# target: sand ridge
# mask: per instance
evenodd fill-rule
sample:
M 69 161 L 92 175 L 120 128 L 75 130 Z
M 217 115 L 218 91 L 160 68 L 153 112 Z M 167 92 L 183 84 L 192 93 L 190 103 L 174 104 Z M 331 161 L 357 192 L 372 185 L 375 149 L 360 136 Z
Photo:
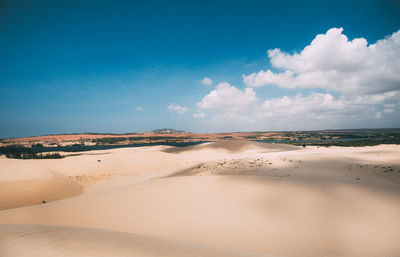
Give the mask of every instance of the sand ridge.
M 212 150 L 221 152 L 222 151 L 233 154 L 234 153 L 256 152 L 260 153 L 289 151 L 292 150 L 296 150 L 300 149 L 300 147 L 284 144 L 268 144 L 259 142 L 243 140 L 231 140 L 227 141 L 223 141 L 207 143 L 197 145 L 182 147 L 172 147 L 163 151 L 170 153 L 180 153 L 190 151 L 208 151 Z
M 49 169 L 38 166 L 30 165 L 30 162 L 10 160 L 3 160 L 3 165 L 0 174 L 0 210 L 20 207 L 38 204 L 42 203 L 43 201 L 48 202 L 73 197 L 79 195 L 83 192 L 83 187 L 69 179 L 65 176 Z

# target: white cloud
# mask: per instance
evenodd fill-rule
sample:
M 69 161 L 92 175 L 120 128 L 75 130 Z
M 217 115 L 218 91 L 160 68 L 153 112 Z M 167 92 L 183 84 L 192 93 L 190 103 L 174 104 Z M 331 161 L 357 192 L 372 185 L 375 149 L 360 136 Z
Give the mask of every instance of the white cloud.
M 201 80 L 201 84 L 209 86 L 212 85 L 213 82 L 212 79 L 211 79 L 207 77 L 206 77 Z
M 178 112 L 180 114 L 184 114 L 189 111 L 189 108 L 178 105 L 180 104 L 173 103 L 169 105 L 167 109 L 170 111 Z
M 382 111 L 377 111 L 384 101 L 391 98 L 387 96 L 365 96 L 357 98 L 347 98 L 343 96 L 335 96 L 329 93 L 324 93 L 312 92 L 306 95 L 298 94 L 294 96 L 285 96 L 269 99 L 262 102 L 258 101 L 255 92 L 248 88 L 244 90 L 240 90 L 226 83 L 221 83 L 198 103 L 198 107 L 202 109 L 209 109 L 213 112 L 205 118 L 203 124 L 221 131 L 256 130 L 285 130 L 308 129 L 347 128 L 351 128 L 393 126 L 399 126 L 398 115 L 394 109 L 396 104 L 386 104 L 387 108 Z M 246 95 L 245 91 L 252 92 Z M 387 115 L 395 115 L 391 117 Z
M 262 70 L 249 75 L 243 75 L 243 81 L 247 88 L 240 89 L 226 82 L 218 84 L 215 89 L 203 97 L 197 105 L 199 111 L 209 110 L 207 116 L 200 120 L 206 126 L 225 131 L 252 130 L 283 130 L 374 127 L 400 127 L 400 121 L 400 87 L 400 30 L 374 44 L 369 44 L 363 37 L 350 40 L 342 34 L 343 28 L 332 28 L 325 34 L 317 35 L 313 41 L 299 53 L 289 54 L 277 49 L 269 50 L 268 55 L 274 70 Z M 292 90 L 291 96 L 284 95 L 288 90 L 282 91 L 282 96 L 263 100 L 258 99 L 254 90 L 259 87 L 272 85 Z M 304 94 L 298 93 L 299 89 L 307 89 Z
M 216 89 L 211 91 L 208 95 L 204 96 L 202 100 L 198 104 L 199 107 L 203 109 L 214 109 L 232 112 L 238 111 L 243 109 L 249 106 L 257 100 L 254 90 L 251 88 L 246 88 L 242 91 L 233 86 L 226 82 L 217 84 Z
M 373 44 L 368 45 L 367 39 L 361 38 L 357 38 L 350 41 L 342 32 L 343 28 L 332 28 L 325 34 L 317 35 L 313 41 L 299 53 L 291 54 L 283 52 L 279 49 L 268 50 L 268 53 L 272 66 L 284 70 L 280 73 L 276 73 L 270 70 L 264 71 L 264 70 L 248 75 L 243 75 L 244 84 L 250 87 L 257 87 L 271 85 L 275 85 L 284 88 L 319 88 L 336 91 L 345 94 L 376 94 L 400 90 L 400 30 L 392 34 L 392 35 Z
M 348 104 L 341 100 L 335 98 L 330 94 L 313 93 L 303 98 L 300 94 L 293 97 L 289 97 L 285 96 L 278 98 L 267 100 L 262 104 L 262 108 L 265 117 L 288 117 L 292 118 L 300 115 L 302 116 L 306 115 L 311 114 L 316 118 L 320 118 L 328 116 L 335 112 L 342 110 L 347 107 Z
M 140 106 L 138 106 L 133 109 L 136 113 L 137 112 L 146 111 L 147 109 L 147 108 Z
M 198 111 L 192 115 L 194 116 L 192 117 L 199 119 L 204 118 L 205 117 L 205 113 L 200 111 Z
M 396 107 L 396 104 L 384 104 L 383 106 L 386 108 L 392 108 Z

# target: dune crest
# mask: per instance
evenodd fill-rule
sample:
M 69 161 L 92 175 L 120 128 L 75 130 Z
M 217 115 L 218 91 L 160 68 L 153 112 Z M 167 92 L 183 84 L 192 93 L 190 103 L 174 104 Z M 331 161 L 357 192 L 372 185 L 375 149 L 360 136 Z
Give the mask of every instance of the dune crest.
M 72 197 L 79 195 L 83 192 L 83 187 L 63 175 L 45 168 L 31 165 L 27 162 L 10 160 L 13 165 L 5 165 L 2 167 L 0 181 L 0 210 L 23 207 L 26 206 L 39 204 L 43 202 L 49 202 Z
M 194 151 L 206 151 L 208 150 L 221 151 L 232 154 L 243 153 L 258 152 L 263 153 L 288 151 L 301 149 L 300 147 L 284 144 L 280 144 L 266 143 L 244 140 L 228 140 L 224 141 L 205 143 L 198 145 L 189 146 L 183 147 L 172 147 L 164 150 L 164 152 L 171 153 L 178 153 Z

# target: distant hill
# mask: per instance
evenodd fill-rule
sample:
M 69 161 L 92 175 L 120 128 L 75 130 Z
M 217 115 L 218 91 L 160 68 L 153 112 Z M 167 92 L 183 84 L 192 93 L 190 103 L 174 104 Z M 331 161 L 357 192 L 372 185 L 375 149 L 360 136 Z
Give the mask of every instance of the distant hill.
M 151 131 L 152 133 L 161 134 L 177 134 L 188 133 L 188 132 L 180 130 L 177 130 L 169 128 L 165 128 L 163 129 L 158 129 Z

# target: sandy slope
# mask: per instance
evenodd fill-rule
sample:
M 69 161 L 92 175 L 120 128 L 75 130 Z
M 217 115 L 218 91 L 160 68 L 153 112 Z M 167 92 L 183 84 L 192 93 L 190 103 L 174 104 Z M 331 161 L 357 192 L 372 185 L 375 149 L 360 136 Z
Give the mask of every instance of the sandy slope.
M 34 249 L 39 249 L 37 256 L 152 256 L 256 256 L 343 256 L 398 256 L 400 247 L 400 147 L 391 145 L 359 148 L 325 148 L 309 147 L 305 148 L 244 142 L 224 142 L 207 144 L 189 148 L 157 147 L 133 148 L 94 152 L 61 160 L 25 161 L 70 178 L 71 183 L 79 183 L 85 190 L 81 196 L 28 207 L 0 211 L 0 224 L 43 224 L 39 226 L 25 225 L 0 225 L 0 256 L 24 256 Z M 0 181 L 17 181 L 24 177 L 24 167 L 20 166 L 17 175 L 1 174 Z M 12 166 L 16 167 L 20 161 L 1 158 L 0 167 L 9 167 L 5 163 L 14 162 Z M 78 181 L 77 176 L 95 177 L 90 183 Z M 36 181 L 45 177 L 36 173 Z
M 32 166 L 32 161 L 18 161 L 6 159 L 1 159 L 0 180 L 0 210 L 13 208 L 41 203 L 43 201 L 52 201 L 72 197 L 82 193 L 83 187 L 63 175 L 45 168 L 33 165 Z
M 43 257 L 64 256 L 72 256 L 76 257 L 93 256 L 99 257 L 112 256 L 119 256 L 134 257 L 147 256 L 151 257 L 162 256 L 172 257 L 177 256 L 187 256 L 200 257 L 204 256 L 217 257 L 269 257 L 264 255 L 234 251 L 228 249 L 214 248 L 197 244 L 193 244 L 160 238 L 129 233 L 114 232 L 94 229 L 54 226 L 32 225 L 0 225 L 0 238 L 2 238 L 0 252 L 0 256 L 39 256 Z

